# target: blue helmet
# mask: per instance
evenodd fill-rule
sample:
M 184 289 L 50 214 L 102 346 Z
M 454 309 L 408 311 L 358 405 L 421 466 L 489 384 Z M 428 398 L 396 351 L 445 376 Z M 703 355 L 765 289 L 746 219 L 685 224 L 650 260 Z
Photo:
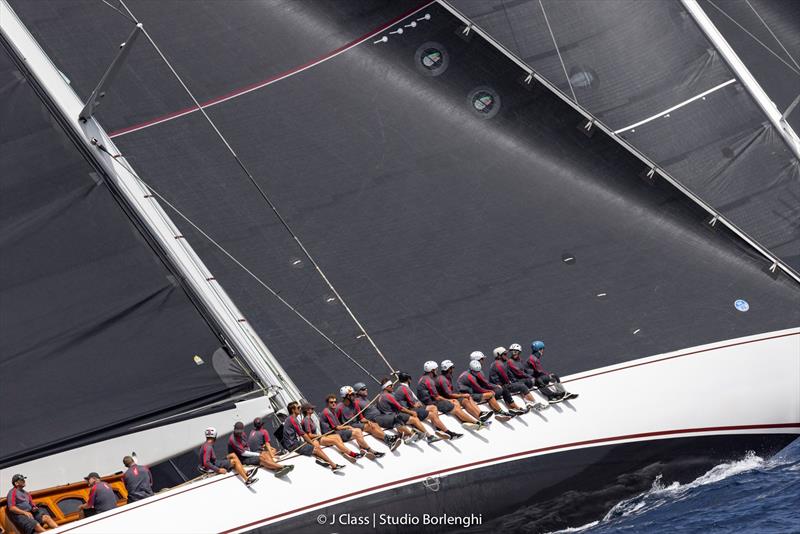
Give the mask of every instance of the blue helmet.
M 545 345 L 543 341 L 536 340 L 531 343 L 531 350 L 534 352 L 538 352 L 544 349 Z

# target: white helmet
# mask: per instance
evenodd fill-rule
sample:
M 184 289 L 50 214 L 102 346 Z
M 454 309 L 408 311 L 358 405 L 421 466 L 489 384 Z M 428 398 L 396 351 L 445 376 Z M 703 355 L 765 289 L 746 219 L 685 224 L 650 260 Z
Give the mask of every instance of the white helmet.
M 345 385 L 340 388 L 339 392 L 340 398 L 344 398 L 349 395 L 354 393 L 354 391 L 352 387 L 348 385 Z
M 207 427 L 204 432 L 206 438 L 212 438 L 216 439 L 217 437 L 217 430 L 213 427 Z
M 470 369 L 473 371 L 480 372 L 482 368 L 480 361 L 476 360 L 472 360 L 470 363 Z
M 516 343 L 512 344 L 511 344 L 509 348 L 509 351 L 517 351 L 521 352 L 522 350 L 522 348 L 520 344 Z
M 495 357 L 496 358 L 508 352 L 505 348 L 506 347 L 498 346 L 500 347 L 496 347 L 493 351 L 493 353 Z
M 470 360 L 475 361 L 483 359 L 485 357 L 483 353 L 480 351 L 475 351 L 470 354 Z
M 424 372 L 430 372 L 438 368 L 438 366 L 437 362 L 433 361 L 426 361 L 424 365 Z
M 446 371 L 453 367 L 454 367 L 454 363 L 450 360 L 445 360 L 441 362 L 441 367 L 442 371 Z

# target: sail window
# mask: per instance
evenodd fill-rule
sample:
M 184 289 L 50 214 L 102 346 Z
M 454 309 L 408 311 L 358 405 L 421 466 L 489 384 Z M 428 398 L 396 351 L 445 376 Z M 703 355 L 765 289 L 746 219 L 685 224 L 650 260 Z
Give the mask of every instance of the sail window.
M 415 63 L 419 71 L 423 74 L 429 76 L 437 76 L 446 71 L 449 64 L 449 54 L 443 45 L 433 42 L 428 42 L 421 45 L 415 52 Z
M 598 77 L 595 71 L 589 68 L 582 66 L 577 66 L 570 69 L 570 74 L 569 81 L 573 88 L 582 88 L 595 87 L 598 81 Z
M 486 119 L 494 117 L 499 111 L 501 104 L 500 96 L 492 89 L 488 87 L 479 87 L 470 92 L 468 99 L 471 109 L 478 115 Z

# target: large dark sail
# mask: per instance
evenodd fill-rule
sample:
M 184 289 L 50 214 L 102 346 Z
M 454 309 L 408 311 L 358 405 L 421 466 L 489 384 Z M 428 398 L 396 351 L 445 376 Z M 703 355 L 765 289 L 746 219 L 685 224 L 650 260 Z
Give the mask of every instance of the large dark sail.
M 100 172 L 91 166 L 37 94 L 34 82 L 2 45 L 0 49 L 0 191 L 0 376 L 0 403 L 3 407 L 0 437 L 0 468 L 129 431 L 133 426 L 220 399 L 250 384 L 244 374 L 227 376 L 224 383 L 213 367 L 213 356 L 221 344 L 175 279 L 123 212 Z
M 391 22 L 414 5 L 374 2 L 348 13 L 331 7 L 344 4 L 235 2 L 202 4 L 130 2 L 129 6 L 156 41 L 255 178 L 273 200 L 395 366 L 415 373 L 424 360 L 450 358 L 462 365 L 469 351 L 542 337 L 552 346 L 553 365 L 563 372 L 583 370 L 693 345 L 797 325 L 800 320 L 800 287 L 783 275 L 772 276 L 762 258 L 723 229 L 707 226 L 705 213 L 666 182 L 640 180 L 643 164 L 601 133 L 589 139 L 575 128 L 582 117 L 543 87 L 523 83 L 524 72 L 479 37 L 461 38 L 462 23 L 435 3 L 398 22 Z M 152 48 L 143 46 L 133 53 L 99 116 L 141 176 L 263 280 L 268 282 L 375 375 L 386 370 L 205 120 Z M 181 224 L 188 238 L 304 393 L 314 400 L 344 384 L 365 378 L 363 373 L 262 290 L 261 286 L 201 237 Z M 13 2 L 15 9 L 81 95 L 86 96 L 132 23 L 101 3 Z M 747 313 L 733 307 L 737 298 L 749 301 Z
M 800 271 L 800 231 L 797 223 L 800 200 L 800 168 L 797 159 L 740 81 L 680 2 L 642 2 L 615 0 L 601 2 L 534 0 L 510 1 L 457 0 L 452 3 L 479 26 L 656 163 L 793 268 Z M 767 89 L 785 108 L 800 91 L 800 76 L 786 67 L 753 60 L 755 74 L 771 81 Z M 701 3 L 708 14 L 720 15 L 709 2 Z M 792 11 L 791 7 L 778 8 L 778 3 L 767 12 Z

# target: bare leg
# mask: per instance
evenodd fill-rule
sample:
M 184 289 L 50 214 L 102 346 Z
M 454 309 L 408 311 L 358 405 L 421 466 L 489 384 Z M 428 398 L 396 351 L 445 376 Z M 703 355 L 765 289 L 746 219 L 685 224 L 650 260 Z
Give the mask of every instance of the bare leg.
M 491 409 L 496 412 L 502 411 L 501 407 L 497 401 L 493 393 L 483 393 L 483 399 L 486 400 Z
M 246 472 L 243 466 L 236 455 L 231 453 L 227 455 L 227 458 L 230 462 L 232 466 L 234 471 L 245 481 L 247 481 L 248 477 Z
M 319 446 L 316 442 L 314 445 L 314 450 L 313 455 L 320 459 L 329 464 L 330 467 L 336 467 L 337 464 L 330 459 Z
M 40 525 L 37 522 L 34 528 L 34 532 L 39 533 L 45 532 L 45 528 Z
M 420 421 L 416 416 L 411 416 L 407 422 L 419 431 L 426 434 L 427 436 L 428 432 L 427 431 Z
M 340 452 L 346 456 L 351 458 L 352 451 L 345 446 L 340 436 L 336 434 L 329 434 L 331 435 L 321 436 L 319 439 L 320 444 L 323 446 L 333 446 Z
M 268 448 L 260 453 L 259 457 L 260 465 L 265 468 L 275 471 L 279 470 L 283 468 L 283 466 L 275 462 L 274 459 Z
M 42 518 L 48 528 L 52 528 L 53 529 L 58 527 L 57 523 L 53 520 L 51 516 L 47 514 L 43 514 Z
M 414 434 L 412 430 L 408 427 L 404 425 L 396 426 L 396 430 L 405 436 L 409 436 Z
M 363 432 L 357 428 L 353 428 L 352 431 L 353 438 L 355 439 L 361 449 L 367 450 L 371 450 L 370 446 L 367 443 L 364 438 Z
M 438 409 L 434 406 L 428 406 L 427 410 L 429 414 L 428 417 L 433 424 L 435 428 L 445 433 L 448 429 L 441 420 L 438 413 Z
M 482 410 L 478 406 L 473 400 L 472 398 L 468 396 L 461 399 L 462 405 L 469 415 L 477 419 L 480 415 Z
M 377 425 L 374 423 L 368 421 L 364 423 L 364 429 L 371 435 L 379 440 L 383 441 L 385 437 L 385 434 L 379 425 Z
M 464 411 L 458 403 L 453 403 L 454 407 L 451 413 L 456 417 L 462 422 L 469 423 L 476 423 L 477 419 L 473 417 Z

